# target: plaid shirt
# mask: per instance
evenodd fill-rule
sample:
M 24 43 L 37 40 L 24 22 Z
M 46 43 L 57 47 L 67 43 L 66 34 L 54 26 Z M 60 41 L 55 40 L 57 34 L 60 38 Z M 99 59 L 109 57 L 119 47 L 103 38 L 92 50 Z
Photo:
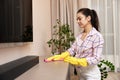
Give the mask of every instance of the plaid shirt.
M 68 51 L 71 55 L 76 57 L 79 58 L 86 58 L 89 65 L 94 64 L 98 64 L 101 59 L 102 53 L 102 51 L 104 40 L 101 34 L 94 28 L 93 28 L 86 37 L 85 40 L 81 40 L 82 33 L 80 33 L 80 34 L 76 39 L 72 46 L 68 49 Z

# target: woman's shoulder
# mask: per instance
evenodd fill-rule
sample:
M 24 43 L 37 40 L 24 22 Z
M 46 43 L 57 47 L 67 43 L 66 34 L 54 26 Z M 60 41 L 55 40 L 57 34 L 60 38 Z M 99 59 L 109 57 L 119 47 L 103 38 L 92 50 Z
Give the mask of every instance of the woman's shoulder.
M 97 31 L 94 27 L 92 31 L 95 36 L 101 37 L 104 36 L 100 33 L 102 32 Z
M 102 33 L 96 30 L 95 31 L 93 37 L 94 35 L 95 39 L 99 39 L 100 41 L 104 41 L 104 39 Z

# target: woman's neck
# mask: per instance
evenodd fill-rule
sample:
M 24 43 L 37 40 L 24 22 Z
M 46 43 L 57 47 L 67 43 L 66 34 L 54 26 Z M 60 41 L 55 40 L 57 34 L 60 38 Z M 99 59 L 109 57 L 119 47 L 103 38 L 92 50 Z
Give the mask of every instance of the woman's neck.
M 84 33 L 89 33 L 92 29 L 92 25 L 90 24 L 88 24 L 84 29 Z

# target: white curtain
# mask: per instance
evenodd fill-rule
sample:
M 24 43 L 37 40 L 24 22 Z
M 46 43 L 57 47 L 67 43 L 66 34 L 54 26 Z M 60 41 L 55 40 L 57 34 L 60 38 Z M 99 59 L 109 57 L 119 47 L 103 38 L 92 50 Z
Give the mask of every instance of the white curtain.
M 63 24 L 66 23 L 68 23 L 71 27 L 75 34 L 75 36 L 80 32 L 80 28 L 78 26 L 76 22 L 76 14 L 77 10 L 83 7 L 87 7 L 91 9 L 93 9 L 97 11 L 100 22 L 100 26 L 101 32 L 102 33 L 105 40 L 104 50 L 103 51 L 104 59 L 108 60 L 115 64 L 115 71 L 120 70 L 120 58 L 119 60 L 120 54 L 120 40 L 119 42 L 120 38 L 120 14 L 119 16 L 120 12 L 120 5 L 117 4 L 120 4 L 120 0 L 51 0 L 51 15 L 52 13 L 51 17 L 52 25 L 51 25 L 52 27 L 55 23 L 56 19 L 60 19 Z

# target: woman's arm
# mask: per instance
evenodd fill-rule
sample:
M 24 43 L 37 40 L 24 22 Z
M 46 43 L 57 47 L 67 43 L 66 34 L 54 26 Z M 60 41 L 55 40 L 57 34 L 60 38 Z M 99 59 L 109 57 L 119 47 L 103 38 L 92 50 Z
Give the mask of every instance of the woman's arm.
M 76 40 L 72 45 L 68 50 L 68 51 L 70 54 L 70 55 L 74 56 L 76 52 L 77 44 Z
M 95 40 L 94 39 L 93 48 L 93 55 L 90 57 L 88 57 L 86 58 L 89 65 L 96 64 L 98 64 L 101 59 L 102 55 L 103 46 L 104 42 L 104 40 L 102 36 L 97 36 Z

